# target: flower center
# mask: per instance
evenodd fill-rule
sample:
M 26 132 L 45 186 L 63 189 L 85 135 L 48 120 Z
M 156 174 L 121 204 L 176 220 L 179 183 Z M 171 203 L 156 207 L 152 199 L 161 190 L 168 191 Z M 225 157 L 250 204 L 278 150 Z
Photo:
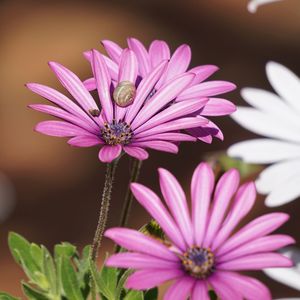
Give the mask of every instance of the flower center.
M 210 250 L 209 248 L 204 248 L 196 247 L 196 246 L 187 250 L 181 258 L 183 266 L 187 273 L 194 277 L 204 279 L 206 278 L 213 272 L 214 268 L 214 255 Z
M 111 123 L 104 122 L 104 128 L 101 129 L 102 138 L 103 138 L 106 143 L 107 144 L 111 145 L 115 145 L 119 144 L 124 145 L 129 143 L 132 137 L 133 133 L 129 125 L 125 122 L 120 122 L 116 123 L 114 119 L 113 122 Z

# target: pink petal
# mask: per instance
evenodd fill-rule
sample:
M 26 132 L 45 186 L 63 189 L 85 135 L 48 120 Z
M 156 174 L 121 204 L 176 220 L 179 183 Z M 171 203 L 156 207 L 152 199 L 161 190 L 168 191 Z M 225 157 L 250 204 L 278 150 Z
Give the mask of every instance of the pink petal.
M 133 122 L 131 127 L 133 130 L 138 127 L 142 124 L 149 119 L 162 108 L 176 97 L 180 92 L 184 90 L 186 86 L 190 83 L 194 76 L 193 74 L 185 74 L 181 75 L 174 79 L 170 83 L 165 85 L 159 90 L 156 93 L 151 99 L 151 101 L 147 102 L 137 115 Z
M 208 99 L 204 98 L 200 100 L 197 99 L 195 100 L 186 101 L 173 104 L 152 117 L 150 119 L 135 130 L 135 133 L 140 133 L 138 132 L 144 131 L 160 124 L 164 123 L 173 119 L 176 119 L 180 117 L 187 116 L 190 114 L 198 111 L 207 103 Z
M 193 291 L 192 290 L 191 300 L 210 300 L 210 298 L 208 292 L 207 284 L 204 281 L 198 280 L 195 284 Z
M 210 247 L 212 242 L 222 223 L 226 212 L 229 206 L 231 199 L 237 190 L 238 188 L 240 178 L 237 170 L 231 169 L 224 174 L 219 180 L 215 190 L 214 197 L 213 205 L 211 211 L 210 217 L 208 223 L 208 225 L 203 243 L 204 247 Z
M 201 65 L 203 66 L 198 66 L 191 69 L 187 72 L 193 73 L 196 75 L 194 79 L 191 84 L 191 85 L 195 85 L 200 83 L 209 77 L 219 69 L 217 66 L 213 65 Z
M 92 136 L 82 135 L 80 136 L 76 136 L 68 140 L 68 144 L 72 145 L 70 146 L 83 147 L 88 147 L 95 146 L 101 144 L 103 144 L 103 141 L 98 137 L 94 135 Z
M 135 83 L 137 77 L 138 69 L 138 64 L 137 59 L 134 52 L 130 50 L 128 48 L 123 50 L 121 57 L 119 69 L 119 76 L 118 80 L 119 82 L 124 81 L 129 81 L 133 83 Z
M 119 45 L 112 41 L 108 40 L 102 40 L 101 43 L 105 49 L 110 58 L 116 63 L 119 64 L 120 62 L 121 55 L 122 53 L 122 49 Z
M 243 300 L 243 298 L 241 295 L 240 291 L 236 291 L 234 288 L 234 284 L 232 282 L 229 286 L 227 282 L 227 281 L 224 280 L 223 276 L 217 272 L 208 278 L 208 281 L 211 286 L 220 299 L 225 300 Z
M 168 171 L 159 167 L 159 176 L 160 188 L 167 205 L 173 216 L 187 244 L 191 247 L 194 243 L 193 234 L 193 230 L 190 216 L 187 203 L 185 194 L 181 186 L 178 182 L 176 178 Z
M 26 86 L 32 91 L 45 98 L 53 103 L 57 105 L 74 115 L 82 119 L 91 126 L 96 129 L 98 128 L 98 127 L 92 119 L 86 114 L 84 110 L 67 97 L 59 92 L 49 87 L 40 84 L 34 83 L 28 83 Z
M 131 50 L 135 52 L 138 62 L 139 67 L 139 71 L 142 77 L 144 77 L 149 73 L 150 69 L 150 62 L 149 55 L 143 44 L 138 40 L 134 38 L 128 38 L 127 41 L 128 45 Z
M 87 90 L 84 86 L 81 80 L 72 72 L 60 64 L 55 62 L 49 62 L 49 66 L 54 72 L 61 83 L 85 110 L 88 114 L 90 109 L 99 109 L 90 93 Z
M 123 149 L 127 154 L 139 160 L 143 160 L 148 159 L 149 155 L 147 151 L 139 147 L 128 146 L 124 146 Z
M 93 70 L 96 81 L 97 89 L 101 104 L 103 110 L 105 114 L 106 120 L 109 122 L 111 122 L 113 118 L 113 107 L 111 99 L 110 92 L 111 79 L 108 72 L 106 65 L 102 56 L 98 51 L 94 50 L 93 51 L 92 60 Z
M 218 262 L 223 262 L 231 260 L 239 257 L 257 253 L 264 252 L 268 252 L 275 251 L 290 244 L 294 244 L 295 240 L 291 237 L 286 235 L 272 235 L 268 236 L 261 237 L 243 245 L 233 250 L 218 258 Z
M 232 286 L 235 290 L 240 292 L 243 296 L 245 299 L 254 300 L 270 300 L 273 298 L 272 297 L 269 290 L 264 284 L 257 280 L 248 276 L 241 275 L 237 273 L 231 272 L 225 272 L 219 271 L 218 273 L 221 278 L 222 276 L 222 280 L 229 286 Z
M 136 92 L 136 96 L 134 102 L 129 108 L 128 112 L 126 115 L 125 120 L 128 124 L 132 122 L 132 121 L 136 116 L 142 106 L 149 95 L 152 91 L 156 83 L 159 79 L 165 70 L 167 65 L 167 61 L 163 61 L 146 76 L 141 82 L 138 87 Z
M 217 252 L 219 256 L 220 255 L 224 254 L 237 247 L 256 238 L 264 236 L 272 232 L 278 228 L 289 219 L 289 215 L 282 213 L 269 213 L 255 219 L 249 223 L 232 236 L 226 242 L 221 245 Z
M 153 265 L 157 269 L 180 269 L 182 263 L 162 259 L 149 255 L 138 253 L 130 253 L 121 253 L 113 255 L 106 260 L 105 264 L 106 266 L 130 269 L 153 269 Z
M 233 90 L 237 87 L 234 84 L 226 81 L 209 81 L 207 82 L 201 83 L 197 85 L 192 86 L 189 88 L 185 90 L 177 97 L 176 101 L 183 101 L 188 99 L 204 97 L 209 97 L 225 93 Z
M 157 66 L 159 64 L 164 60 L 169 60 L 170 58 L 170 50 L 168 44 L 164 41 L 158 40 L 154 40 L 150 45 L 149 50 L 149 54 L 152 67 L 152 68 Z
M 210 166 L 206 163 L 200 163 L 193 173 L 191 184 L 192 213 L 192 217 L 194 229 L 195 244 L 201 247 L 204 236 L 206 229 L 208 218 L 208 212 L 210 204 L 210 200 L 211 196 L 214 186 L 214 175 L 212 170 Z
M 146 235 L 138 231 L 132 229 L 122 228 L 112 228 L 105 231 L 105 236 L 111 239 L 116 243 L 125 248 L 131 251 L 139 252 L 150 255 L 155 257 L 174 262 L 178 262 L 178 257 L 170 250 L 164 245 L 157 240 Z
M 196 138 L 191 136 L 187 134 L 179 133 L 160 133 L 162 134 L 157 134 L 154 136 L 149 136 L 138 138 L 135 139 L 134 142 L 148 141 L 157 140 L 162 140 L 175 142 L 186 141 L 196 141 Z
M 119 145 L 112 146 L 106 145 L 102 147 L 99 152 L 99 157 L 100 161 L 107 163 L 110 163 L 115 159 L 121 154 L 122 149 L 123 148 Z
M 152 140 L 152 141 L 133 142 L 132 145 L 133 146 L 141 147 L 144 148 L 148 148 L 160 151 L 177 154 L 179 150 L 177 146 L 171 142 L 161 141 Z
M 204 125 L 205 130 L 212 136 L 217 138 L 222 141 L 223 141 L 224 137 L 222 132 L 218 126 L 214 123 L 212 121 L 208 120 L 208 123 Z
M 197 128 L 193 128 L 187 129 L 187 132 L 198 139 L 206 143 L 211 144 L 212 142 L 212 136 L 210 131 L 206 130 L 206 128 L 202 127 L 195 127 Z
M 243 271 L 248 270 L 261 270 L 265 268 L 282 267 L 292 267 L 293 265 L 291 260 L 285 256 L 277 253 L 268 253 L 264 253 L 254 254 L 237 258 L 235 259 L 218 264 L 218 270 Z
M 177 226 L 166 209 L 157 195 L 153 191 L 142 185 L 134 182 L 131 186 L 131 190 L 137 200 L 149 213 L 159 224 L 162 228 L 165 233 L 173 242 L 177 247 L 183 250 L 185 249 L 185 243 L 183 238 Z
M 89 78 L 84 81 L 83 82 L 83 83 L 85 87 L 88 91 L 92 91 L 96 89 L 96 82 L 95 78 L 91 77 L 93 78 Z
M 60 121 L 45 121 L 38 123 L 35 128 L 36 131 L 47 135 L 61 137 L 67 137 L 81 135 L 87 135 L 92 134 L 87 131 L 77 126 L 66 122 Z
M 158 125 L 152 128 L 142 132 L 135 135 L 135 138 L 140 137 L 138 138 L 153 135 L 155 140 L 155 135 L 159 133 L 161 133 L 180 130 L 181 129 L 185 129 L 202 126 L 206 124 L 207 124 L 207 120 L 197 117 L 185 117 L 187 118 L 182 118 L 175 120 L 169 121 L 169 122 Z
M 87 122 L 80 117 L 75 116 L 67 112 L 60 108 L 52 106 L 41 104 L 32 104 L 34 105 L 29 105 L 29 107 L 37 111 L 38 111 L 49 114 L 67 121 L 84 129 L 92 133 L 97 134 L 98 134 L 99 130 L 98 126 L 93 122 L 93 123 L 92 127 L 89 122 Z
M 180 278 L 173 283 L 169 288 L 165 294 L 164 296 L 164 300 L 181 300 L 188 299 L 189 296 L 196 281 L 196 279 L 189 276 L 183 276 L 185 277 Z
M 256 195 L 256 191 L 255 184 L 252 182 L 244 184 L 240 187 L 237 193 L 232 206 L 227 216 L 215 238 L 213 242 L 212 248 L 213 250 L 219 247 L 228 237 L 234 229 L 239 222 L 246 216 L 253 206 L 255 202 Z
M 201 115 L 206 116 L 219 116 L 228 115 L 236 111 L 236 106 L 231 102 L 225 99 L 217 98 L 209 98 L 209 100 L 207 104 L 204 107 L 201 112 Z
M 152 270 L 144 270 L 138 271 L 128 277 L 127 281 L 125 285 L 127 289 L 131 289 L 142 290 L 150 289 L 164 283 L 164 282 L 177 278 L 179 278 L 185 275 L 184 271 L 173 269 L 175 270 L 165 270 L 157 269 L 153 268 Z

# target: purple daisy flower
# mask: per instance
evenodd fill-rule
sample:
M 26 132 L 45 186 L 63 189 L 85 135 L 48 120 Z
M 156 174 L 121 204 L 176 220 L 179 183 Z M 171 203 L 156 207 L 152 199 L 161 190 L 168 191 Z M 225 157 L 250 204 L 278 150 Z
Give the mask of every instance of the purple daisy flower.
M 153 288 L 169 280 L 175 280 L 164 296 L 164 300 L 186 300 L 189 296 L 191 300 L 209 300 L 208 290 L 212 288 L 222 300 L 237 300 L 241 299 L 258 300 L 266 300 L 271 299 L 271 294 L 267 287 L 256 279 L 238 273 L 238 271 L 257 270 L 273 267 L 291 267 L 292 263 L 287 257 L 273 251 L 295 242 L 289 235 L 270 234 L 288 220 L 289 216 L 283 213 L 269 213 L 255 219 L 236 231 L 237 225 L 248 213 L 254 205 L 256 194 L 255 186 L 253 182 L 246 183 L 239 187 L 239 173 L 234 169 L 226 172 L 214 187 L 214 175 L 210 166 L 205 163 L 201 163 L 194 172 L 191 184 L 191 215 L 183 189 L 173 175 L 165 169 L 159 169 L 160 185 L 166 207 L 154 192 L 141 184 L 135 183 L 131 184 L 131 190 L 138 201 L 159 224 L 169 240 L 161 242 L 138 231 L 124 228 L 115 228 L 107 230 L 105 235 L 121 246 L 131 251 L 113 255 L 106 262 L 107 266 L 135 269 L 136 271 L 127 279 L 126 288 L 142 290 Z
M 231 91 L 235 89 L 235 85 L 227 81 L 214 81 L 202 82 L 205 80 L 219 69 L 216 65 L 201 65 L 188 70 L 189 65 L 191 61 L 191 50 L 189 46 L 185 44 L 178 47 L 172 55 L 168 45 L 165 41 L 158 40 L 154 40 L 151 44 L 148 51 L 140 41 L 134 38 L 127 38 L 128 48 L 135 53 L 138 63 L 138 79 L 135 85 L 138 85 L 141 79 L 146 77 L 152 69 L 156 67 L 165 60 L 169 60 L 165 71 L 160 77 L 153 87 L 150 96 L 152 95 L 165 84 L 173 80 L 178 76 L 186 72 L 194 74 L 194 78 L 185 89 L 180 92 L 174 100 L 178 102 L 194 99 L 199 99 L 208 98 L 208 101 L 202 109 L 198 111 L 196 115 L 207 116 L 221 116 L 230 114 L 236 110 L 235 106 L 229 101 L 225 99 L 216 97 L 215 96 Z M 121 64 L 121 60 L 123 49 L 113 41 L 103 40 L 102 44 L 107 52 L 108 56 L 102 55 L 107 64 L 109 72 L 113 81 L 118 82 L 118 69 Z M 223 140 L 223 136 L 222 132 L 216 124 L 209 120 L 208 123 L 199 127 L 187 130 L 188 132 L 202 141 L 208 143 L 212 143 L 212 136 Z M 96 82 L 95 78 L 91 78 L 84 81 L 85 86 L 90 90 L 96 89 Z M 87 59 L 91 62 L 91 50 L 84 53 Z

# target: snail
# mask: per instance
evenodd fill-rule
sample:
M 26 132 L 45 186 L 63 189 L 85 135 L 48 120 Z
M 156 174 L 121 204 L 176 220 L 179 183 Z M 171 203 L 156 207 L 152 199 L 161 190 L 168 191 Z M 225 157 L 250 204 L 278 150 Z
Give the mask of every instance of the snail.
M 136 90 L 135 86 L 132 82 L 128 81 L 123 81 L 118 84 L 113 93 L 113 98 L 116 104 L 121 107 L 125 107 L 133 103 L 134 99 L 136 95 Z

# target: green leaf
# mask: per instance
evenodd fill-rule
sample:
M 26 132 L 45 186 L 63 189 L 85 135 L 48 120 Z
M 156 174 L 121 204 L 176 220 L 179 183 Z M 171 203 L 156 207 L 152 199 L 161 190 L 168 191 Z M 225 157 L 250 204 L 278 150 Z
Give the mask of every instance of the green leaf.
M 117 285 L 116 292 L 116 300 L 122 300 L 122 292 L 124 288 L 124 285 L 127 279 L 133 272 L 133 270 L 129 269 L 125 271 L 120 278 Z
M 0 292 L 0 300 L 20 300 L 20 298 L 16 298 L 4 292 Z
M 56 271 L 53 259 L 51 255 L 47 249 L 43 246 L 41 246 L 42 254 L 42 268 L 43 272 L 46 277 L 48 281 L 50 286 L 49 289 L 51 293 L 51 294 L 56 295 L 58 294 L 57 284 L 56 277 Z
M 64 242 L 58 245 L 55 245 L 55 250 L 54 248 L 55 256 L 56 257 L 63 256 L 68 257 L 72 257 L 77 253 L 76 248 L 75 246 L 67 242 Z
M 42 268 L 43 258 L 43 254 L 42 250 L 37 244 L 33 243 L 31 243 L 30 246 L 30 253 L 33 259 L 39 267 L 40 268 Z
M 145 292 L 144 297 L 145 300 L 157 300 L 158 298 L 158 288 L 153 288 Z
M 144 296 L 142 291 L 130 290 L 126 295 L 124 299 L 125 300 L 144 300 Z
M 79 285 L 77 278 L 76 273 L 73 267 L 69 258 L 62 256 L 61 259 L 62 259 L 61 264 L 61 279 L 62 287 L 64 291 L 65 295 L 68 299 L 77 300 L 83 300 L 83 297 L 80 290 Z
M 218 298 L 216 294 L 213 290 L 210 290 L 209 293 L 210 299 L 213 300 L 217 300 Z
M 23 291 L 25 295 L 26 295 L 28 299 L 33 300 L 49 300 L 44 293 L 41 292 L 31 287 L 27 284 L 26 283 L 22 283 Z

